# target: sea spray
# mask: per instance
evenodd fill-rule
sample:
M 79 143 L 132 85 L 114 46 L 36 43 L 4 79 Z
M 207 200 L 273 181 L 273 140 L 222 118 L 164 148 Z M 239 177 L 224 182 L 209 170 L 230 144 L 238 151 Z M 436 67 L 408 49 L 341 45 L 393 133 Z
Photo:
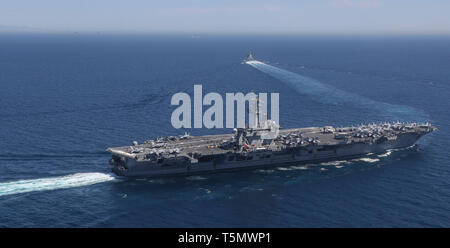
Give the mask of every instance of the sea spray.
M 24 193 L 28 192 L 41 191 L 69 188 L 85 186 L 104 182 L 111 181 L 117 178 L 110 174 L 95 172 L 91 173 L 78 173 L 65 176 L 23 180 L 8 182 L 4 183 L 0 183 L 0 196 Z

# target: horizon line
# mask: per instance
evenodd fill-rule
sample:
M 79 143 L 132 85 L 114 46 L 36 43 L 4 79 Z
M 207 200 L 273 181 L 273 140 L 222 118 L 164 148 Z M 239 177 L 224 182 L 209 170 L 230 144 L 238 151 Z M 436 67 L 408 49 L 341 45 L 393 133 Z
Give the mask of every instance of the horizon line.
M 96 31 L 92 30 L 67 31 L 45 30 L 2 30 L 0 24 L 0 34 L 13 34 L 24 35 L 28 34 L 43 35 L 185 35 L 198 36 L 203 35 L 226 36 L 233 36 L 237 35 L 242 36 L 450 36 L 450 31 L 444 32 L 416 32 L 406 31 L 402 32 L 394 31 L 364 32 L 319 32 L 321 31 L 313 32 L 259 32 L 227 31 L 223 32 L 217 31 L 104 31 L 100 30 Z

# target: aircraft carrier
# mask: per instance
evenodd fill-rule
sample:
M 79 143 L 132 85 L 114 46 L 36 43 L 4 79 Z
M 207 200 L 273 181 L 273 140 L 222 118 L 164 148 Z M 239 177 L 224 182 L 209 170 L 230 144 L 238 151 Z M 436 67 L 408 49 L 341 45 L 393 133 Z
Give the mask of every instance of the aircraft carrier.
M 369 153 L 382 153 L 390 149 L 405 148 L 413 145 L 422 136 L 437 129 L 429 123 L 385 123 L 336 128 L 331 126 L 303 128 L 280 130 L 278 125 L 271 120 L 267 120 L 257 128 L 238 128 L 231 134 L 200 136 L 191 136 L 187 134 L 180 136 L 172 136 L 145 141 L 141 145 L 134 141 L 134 145 L 107 149 L 112 153 L 110 164 L 114 173 L 120 176 L 133 177 L 147 177 L 177 175 L 192 175 L 250 168 L 267 167 L 287 164 L 310 163 L 337 160 L 362 156 Z
M 141 145 L 134 141 L 132 146 L 126 146 L 106 149 L 113 155 L 109 162 L 114 173 L 120 176 L 133 177 L 151 177 L 181 175 L 190 175 L 252 168 L 276 166 L 286 164 L 312 163 L 317 162 L 338 160 L 362 156 L 369 153 L 383 153 L 390 149 L 405 148 L 414 145 L 417 140 L 424 135 L 437 130 L 429 123 L 384 123 L 338 128 L 332 126 L 301 128 L 281 130 L 278 124 L 271 120 L 265 120 L 251 128 L 235 128 L 233 134 L 199 136 L 195 137 L 187 134 L 179 136 L 172 136 L 144 141 Z M 243 63 L 255 61 L 250 51 Z

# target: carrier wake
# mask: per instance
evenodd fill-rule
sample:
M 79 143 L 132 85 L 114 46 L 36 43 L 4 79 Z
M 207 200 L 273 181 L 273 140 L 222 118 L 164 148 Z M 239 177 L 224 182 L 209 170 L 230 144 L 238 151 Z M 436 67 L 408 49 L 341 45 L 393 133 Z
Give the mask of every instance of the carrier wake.
M 78 173 L 65 176 L 44 178 L 24 180 L 14 181 L 12 182 L 0 183 L 0 196 L 10 195 L 30 192 L 39 191 L 44 191 L 77 187 L 86 186 L 104 182 L 112 181 L 116 179 L 113 175 L 103 173 L 95 172 L 89 173 Z

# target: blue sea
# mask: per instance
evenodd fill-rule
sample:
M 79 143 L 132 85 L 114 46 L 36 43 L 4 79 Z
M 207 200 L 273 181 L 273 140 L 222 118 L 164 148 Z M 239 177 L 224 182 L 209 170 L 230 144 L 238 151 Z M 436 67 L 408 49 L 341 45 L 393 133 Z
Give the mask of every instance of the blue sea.
M 0 39 L 0 227 L 450 227 L 450 37 L 426 36 L 273 36 L 167 35 L 85 35 L 1 34 Z M 231 133 L 231 129 L 174 129 L 170 121 L 175 106 L 170 105 L 171 96 L 179 91 L 193 95 L 193 84 L 203 84 L 203 93 L 216 92 L 224 96 L 228 92 L 275 92 L 280 94 L 280 124 L 284 128 L 333 125 L 342 126 L 384 121 L 429 121 L 440 130 L 420 139 L 417 145 L 406 149 L 368 155 L 359 159 L 336 161 L 318 164 L 306 164 L 210 175 L 156 179 L 120 179 L 110 172 L 108 147 L 129 145 L 135 140 L 140 142 L 157 136 L 180 135 L 187 131 L 192 135 Z M 250 50 L 262 64 L 252 66 L 240 63 Z

